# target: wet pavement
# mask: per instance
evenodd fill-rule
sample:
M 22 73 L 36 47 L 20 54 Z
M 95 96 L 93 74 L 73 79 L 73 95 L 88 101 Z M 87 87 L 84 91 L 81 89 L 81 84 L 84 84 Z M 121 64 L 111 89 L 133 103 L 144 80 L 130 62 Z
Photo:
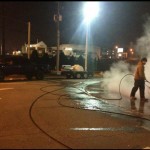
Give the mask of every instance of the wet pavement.
M 128 97 L 123 96 L 118 93 L 115 93 L 111 91 L 106 90 L 104 87 L 101 87 L 101 83 L 104 79 L 94 78 L 92 79 L 82 80 L 78 80 L 78 82 L 74 80 L 68 80 L 68 82 L 73 82 L 72 87 L 68 85 L 67 91 L 68 95 L 63 96 L 59 101 L 59 103 L 61 106 L 78 109 L 81 110 L 85 110 L 105 113 L 110 115 L 112 117 L 117 118 L 123 121 L 124 120 L 132 121 L 136 123 L 132 127 L 128 124 L 124 123 L 128 126 L 125 127 L 121 126 L 123 127 L 116 128 L 112 127 L 111 123 L 111 118 L 108 124 L 109 127 L 87 128 L 80 128 L 76 127 L 71 130 L 84 131 L 109 131 L 113 131 L 120 132 L 118 131 L 134 133 L 138 133 L 142 132 L 138 129 L 142 128 L 150 131 L 150 106 L 149 102 L 147 103 L 141 103 L 138 99 L 134 102 L 136 103 L 131 103 Z M 138 146 L 133 146 L 135 142 L 130 141 L 126 140 L 129 138 L 128 137 L 124 137 L 124 141 L 127 141 L 128 141 L 128 145 L 126 148 L 137 149 L 142 149 L 142 147 Z M 147 139 L 146 141 L 150 141 L 149 136 L 146 138 L 146 133 L 144 139 Z M 137 108 L 136 110 L 130 109 L 134 106 L 133 105 Z M 126 146 L 121 145 L 120 149 L 121 148 Z M 150 148 L 148 144 L 147 148 Z M 105 136 L 110 136 L 106 134 Z M 143 145 L 143 150 L 146 146 L 144 147 Z M 93 123 L 95 124 L 94 121 L 93 119 Z M 72 99 L 72 101 L 69 100 Z M 118 147 L 118 145 L 115 146 Z M 114 140 L 116 139 L 111 139 Z
M 104 80 L 102 79 L 98 78 L 82 81 L 77 83 L 75 83 L 73 88 L 76 87 L 76 88 L 81 90 L 81 92 L 79 92 L 76 94 L 72 95 L 72 97 L 71 97 L 74 101 L 74 103 L 72 107 L 83 109 L 94 110 L 99 110 L 103 112 L 111 113 L 116 114 L 120 114 L 125 116 L 129 116 L 141 119 L 143 119 L 145 123 L 143 126 L 145 128 L 149 130 L 150 130 L 150 101 L 148 102 L 141 102 L 140 99 L 138 99 L 134 101 L 130 101 L 129 97 L 126 97 L 122 95 L 121 96 L 119 92 L 117 93 L 115 93 L 111 91 L 106 90 L 104 87 L 101 87 L 101 82 Z M 71 89 L 70 86 L 69 89 Z M 87 95 L 84 94 L 86 93 Z
M 9 91 L 10 98 L 5 92 L 1 93 L 1 105 L 5 107 L 1 108 L 1 118 L 0 130 L 1 128 L 0 137 L 0 148 L 28 148 L 33 149 L 37 148 L 60 149 L 113 149 L 143 149 L 150 146 L 149 143 L 150 132 L 148 131 L 150 126 L 149 121 L 149 102 L 140 105 L 144 112 L 138 112 L 138 107 L 140 104 L 139 100 L 135 101 L 135 106 L 137 107 L 137 111 L 131 111 L 131 104 L 127 97 L 120 97 L 120 94 L 109 91 L 100 85 L 103 79 L 99 78 L 81 80 L 83 79 L 72 79 L 68 80 L 63 78 L 59 79 L 55 76 L 47 77 L 47 78 L 43 81 L 21 82 L 1 85 L 4 89 L 13 88 L 14 89 Z M 10 94 L 14 95 L 16 94 L 16 98 L 12 99 Z M 28 94 L 24 94 L 25 90 Z M 15 93 L 19 92 L 19 96 Z M 34 88 L 34 91 L 30 90 Z
M 147 102 L 143 102 L 138 99 L 134 101 L 130 101 L 129 97 L 125 97 L 125 96 L 119 94 L 119 92 L 117 93 L 113 93 L 115 92 L 108 91 L 100 87 L 102 81 L 98 81 L 97 83 L 87 85 L 85 89 L 89 95 L 90 95 L 102 100 L 103 102 L 107 103 L 115 108 L 117 107 L 119 112 L 125 113 L 143 118 L 150 120 L 150 100 Z

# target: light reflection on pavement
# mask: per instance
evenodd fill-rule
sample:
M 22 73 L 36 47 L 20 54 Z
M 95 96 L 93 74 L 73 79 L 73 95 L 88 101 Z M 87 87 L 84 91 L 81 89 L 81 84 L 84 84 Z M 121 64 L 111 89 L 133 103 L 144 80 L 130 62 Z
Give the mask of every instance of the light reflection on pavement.
M 150 119 L 150 103 L 148 102 L 141 102 L 138 98 L 134 103 L 134 104 L 136 108 L 136 110 L 131 110 L 132 103 L 130 102 L 129 98 L 128 98 L 124 96 L 123 95 L 121 100 L 119 100 L 120 95 L 118 94 L 120 93 L 114 93 L 110 91 L 102 91 L 100 88 L 100 82 L 97 83 L 89 85 L 86 87 L 86 91 L 91 95 L 97 98 L 101 99 L 107 103 L 111 104 L 112 105 L 116 106 L 122 111 L 129 114 L 136 115 L 137 117 L 137 115 L 144 118 Z M 111 97 L 111 100 L 108 99 Z
M 149 124 L 150 116 L 150 102 L 144 103 L 140 103 L 140 100 L 136 100 L 135 103 L 135 105 L 137 109 L 136 111 L 131 110 L 131 103 L 129 99 L 129 98 L 122 96 L 122 97 L 119 101 L 120 96 L 119 93 L 114 93 L 110 91 L 104 89 L 100 89 L 100 81 L 95 79 L 93 80 L 86 80 L 77 84 L 73 84 L 75 85 L 71 90 L 71 87 L 68 88 L 69 93 L 73 93 L 71 95 L 71 97 L 74 101 L 74 107 L 96 111 L 100 110 L 100 111 L 104 112 L 120 114 L 131 116 L 141 119 L 146 119 L 141 121 L 143 127 L 148 129 L 149 131 L 150 129 L 150 122 Z M 68 106 L 71 104 L 66 102 L 65 104 Z M 74 88 L 78 89 L 75 92 Z M 79 90 L 80 90 L 80 92 L 76 92 Z M 111 98 L 111 100 L 107 100 L 110 98 Z M 141 111 L 138 110 L 143 110 L 143 112 Z M 83 93 L 86 92 L 87 94 Z

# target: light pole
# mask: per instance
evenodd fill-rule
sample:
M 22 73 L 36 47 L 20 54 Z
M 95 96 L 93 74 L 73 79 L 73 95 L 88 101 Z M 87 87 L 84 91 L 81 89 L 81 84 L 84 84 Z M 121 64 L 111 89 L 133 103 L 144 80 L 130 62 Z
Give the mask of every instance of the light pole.
M 27 49 L 28 59 L 30 59 L 30 43 L 31 31 L 31 25 L 29 21 L 28 24 L 28 44 Z
M 88 53 L 88 36 L 89 32 L 88 34 L 89 30 L 89 24 L 87 24 L 86 29 L 86 39 L 85 52 L 85 71 L 87 71 L 87 67 Z
M 58 6 L 57 19 L 57 76 L 59 73 L 59 49 L 60 41 L 60 37 L 59 24 L 59 3 L 58 1 Z
M 83 12 L 84 14 L 84 21 L 86 25 L 86 37 L 85 52 L 85 71 L 87 71 L 88 53 L 88 44 L 89 30 L 90 23 L 92 20 L 93 19 L 98 15 L 99 9 L 99 2 L 86 2 L 84 6 Z

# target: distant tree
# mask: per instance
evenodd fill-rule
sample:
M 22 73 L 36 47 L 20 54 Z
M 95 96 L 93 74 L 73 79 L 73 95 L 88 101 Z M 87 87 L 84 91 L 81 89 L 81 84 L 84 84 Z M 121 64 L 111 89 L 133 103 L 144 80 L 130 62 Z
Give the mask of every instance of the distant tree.
M 70 65 L 74 66 L 73 65 L 75 64 L 75 60 L 74 56 L 71 56 L 70 59 Z
M 95 64 L 94 60 L 90 54 L 88 56 L 87 67 L 87 71 L 91 72 L 95 71 L 95 66 L 94 62 Z
M 39 62 L 39 58 L 37 50 L 33 50 L 31 54 L 30 59 L 32 62 L 37 63 Z
M 47 52 L 46 54 L 45 51 L 43 55 L 41 58 L 41 63 L 44 64 L 49 64 L 50 62 L 49 56 Z
M 52 70 L 55 70 L 56 68 L 56 55 L 52 57 L 51 58 L 51 64 Z
M 66 57 L 63 51 L 60 52 L 60 58 L 59 56 L 60 59 L 59 60 L 60 62 L 59 65 L 60 63 L 59 68 L 61 68 L 61 66 L 66 64 Z
M 78 59 L 77 63 L 83 67 L 84 69 L 84 59 L 82 55 L 81 54 L 78 58 Z

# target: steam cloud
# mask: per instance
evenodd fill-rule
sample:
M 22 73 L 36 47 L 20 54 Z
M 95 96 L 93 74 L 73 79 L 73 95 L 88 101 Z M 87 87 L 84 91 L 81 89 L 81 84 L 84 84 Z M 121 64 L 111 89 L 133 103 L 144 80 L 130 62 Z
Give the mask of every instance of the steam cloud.
M 119 63 L 115 63 L 111 66 L 110 71 L 108 71 L 104 72 L 104 82 L 102 83 L 104 87 L 108 88 L 108 90 L 118 93 L 119 91 L 119 85 L 122 78 L 120 89 L 122 95 L 128 98 L 130 97 L 130 93 L 132 88 L 134 84 L 134 77 L 133 77 L 136 66 L 134 66 L 125 62 L 121 61 Z M 143 36 L 138 39 L 137 39 L 135 47 L 136 53 L 141 57 L 139 58 L 146 57 L 147 57 L 148 60 L 146 65 L 145 66 L 145 74 L 148 81 L 150 81 L 150 60 L 150 17 L 149 17 L 143 27 L 144 27 L 144 32 Z M 148 97 L 150 94 L 150 90 L 146 85 L 145 89 L 145 97 Z M 139 91 L 137 91 L 136 96 L 138 99 L 139 97 Z M 149 82 L 145 84 L 149 86 L 150 86 Z M 127 75 L 127 74 L 132 74 L 133 75 Z

